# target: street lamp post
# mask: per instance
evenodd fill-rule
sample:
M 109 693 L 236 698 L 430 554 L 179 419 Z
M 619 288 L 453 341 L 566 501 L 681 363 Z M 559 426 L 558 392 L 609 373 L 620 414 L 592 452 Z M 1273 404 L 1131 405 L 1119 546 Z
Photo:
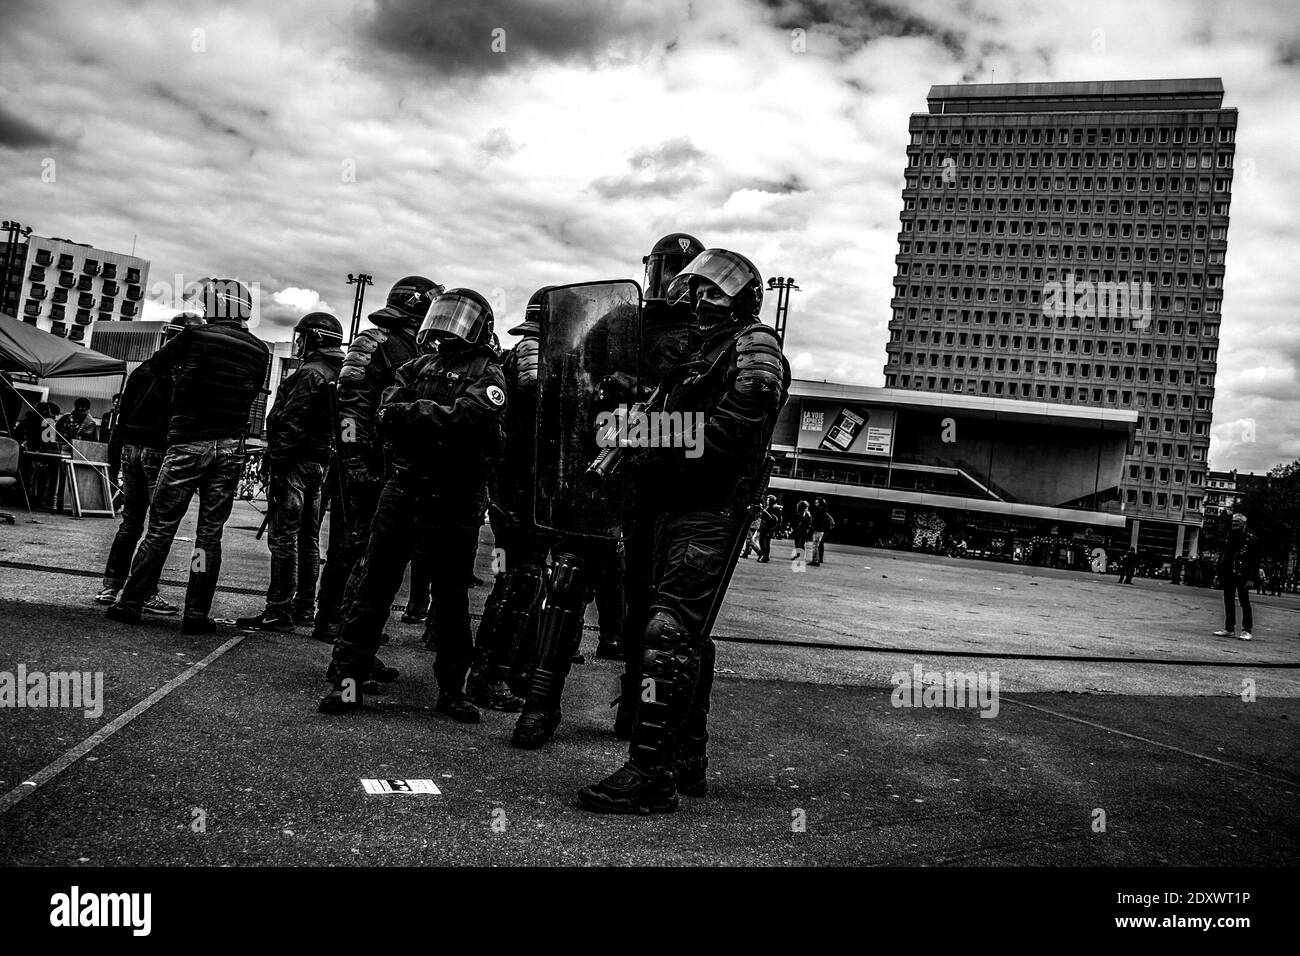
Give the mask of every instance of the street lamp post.
M 787 326 L 791 290 L 801 291 L 800 287 L 796 285 L 793 277 L 778 277 L 768 278 L 767 289 L 777 292 L 777 301 L 775 317 L 775 330 L 783 345 Z
M 11 274 L 17 243 L 19 237 L 29 237 L 32 232 L 32 227 L 25 227 L 20 223 L 16 221 L 5 220 L 0 226 L 7 234 L 7 243 L 3 273 L 0 277 L 0 310 L 6 308 Z M 17 318 L 19 310 L 16 302 L 14 314 Z
M 363 308 L 363 304 L 366 286 L 373 284 L 373 279 L 371 275 L 362 273 L 356 275 L 349 273 L 346 282 L 356 286 L 349 338 L 349 344 L 355 339 L 358 333 Z

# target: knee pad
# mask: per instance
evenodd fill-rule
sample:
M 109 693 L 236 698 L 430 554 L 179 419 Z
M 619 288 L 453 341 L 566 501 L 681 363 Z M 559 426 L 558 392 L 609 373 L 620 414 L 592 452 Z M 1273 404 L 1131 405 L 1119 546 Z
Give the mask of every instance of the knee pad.
M 641 652 L 641 677 L 660 683 L 666 683 L 670 691 L 684 690 L 693 684 L 701 663 L 701 649 L 674 613 L 664 608 L 654 608 L 645 629 Z

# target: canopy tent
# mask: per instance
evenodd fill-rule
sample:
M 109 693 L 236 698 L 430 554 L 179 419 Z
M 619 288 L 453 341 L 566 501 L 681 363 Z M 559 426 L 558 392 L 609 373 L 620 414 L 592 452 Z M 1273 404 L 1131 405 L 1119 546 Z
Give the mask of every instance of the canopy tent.
M 0 371 L 23 372 L 42 378 L 55 378 L 73 376 L 95 376 L 123 375 L 128 371 L 126 362 L 69 342 L 24 322 L 11 315 L 0 313 Z
M 127 362 L 67 341 L 21 321 L 12 315 L 0 313 L 0 387 L 10 383 L 4 373 L 25 373 L 40 379 L 63 379 L 127 375 Z M 0 401 L 0 421 L 6 434 L 13 436 L 16 428 L 4 401 Z M 114 487 L 104 465 L 103 472 L 109 503 L 106 515 L 114 514 L 111 500 Z M 86 460 L 85 454 L 60 434 L 59 439 L 71 447 L 71 457 Z M 7 390 L 30 408 L 32 404 L 14 389 Z M 27 487 L 23 484 L 23 497 L 30 515 L 31 505 L 27 498 Z M 74 503 L 74 514 L 80 515 L 79 506 Z

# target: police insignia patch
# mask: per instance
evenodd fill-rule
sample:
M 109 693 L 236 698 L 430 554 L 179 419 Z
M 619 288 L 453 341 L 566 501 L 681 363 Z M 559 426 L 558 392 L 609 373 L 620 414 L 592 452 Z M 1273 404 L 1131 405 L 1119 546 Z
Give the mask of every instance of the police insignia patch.
M 501 388 L 495 385 L 490 385 L 485 392 L 489 400 L 495 405 L 500 406 L 505 404 L 505 395 Z

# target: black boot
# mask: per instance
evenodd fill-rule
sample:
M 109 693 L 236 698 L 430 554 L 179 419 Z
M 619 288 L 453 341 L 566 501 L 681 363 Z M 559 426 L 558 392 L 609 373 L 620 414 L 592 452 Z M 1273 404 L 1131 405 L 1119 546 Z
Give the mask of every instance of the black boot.
M 400 673 L 396 668 L 385 665 L 380 659 L 376 657 L 372 661 L 369 674 L 369 680 L 375 682 L 382 682 L 384 683 L 396 681 L 399 677 Z
M 616 660 L 621 661 L 624 659 L 617 640 L 601 637 L 596 648 L 595 655 L 597 659 L 606 660 Z
M 664 768 L 645 771 L 629 761 L 604 780 L 580 790 L 578 796 L 583 807 L 594 812 L 647 815 L 651 813 L 676 811 L 679 802 L 672 772 Z
M 512 692 L 504 676 L 496 672 L 496 668 L 485 668 L 472 671 L 467 683 L 467 696 L 479 707 L 505 712 L 518 712 L 524 707 L 524 700 Z
M 692 797 L 705 797 L 708 791 L 707 770 L 708 761 L 707 756 L 678 758 L 675 767 L 677 789 L 680 794 Z
M 318 712 L 325 714 L 337 715 L 355 712 L 363 708 L 364 697 L 362 682 L 351 678 L 341 678 L 332 663 L 326 675 L 332 681 L 333 687 L 318 704 Z
M 447 715 L 458 722 L 469 723 L 480 723 L 480 713 L 471 701 L 461 692 L 441 691 L 435 709 L 439 712 Z

